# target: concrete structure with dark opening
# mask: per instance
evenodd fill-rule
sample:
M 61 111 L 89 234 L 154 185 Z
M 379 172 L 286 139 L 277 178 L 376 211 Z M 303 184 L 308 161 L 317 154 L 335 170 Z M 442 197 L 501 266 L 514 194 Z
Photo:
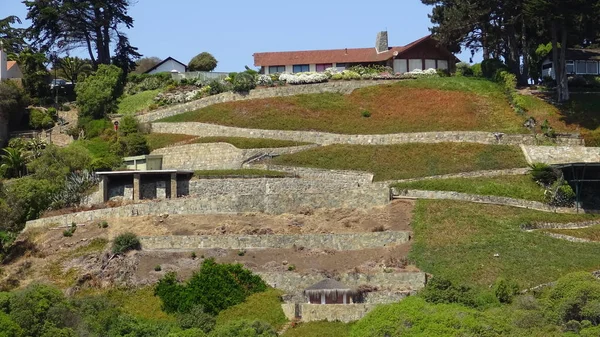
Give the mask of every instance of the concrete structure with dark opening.
M 335 280 L 331 279 L 324 279 L 316 284 L 305 289 L 304 293 L 308 298 L 309 304 L 350 304 L 351 302 L 352 296 L 356 294 L 354 290 Z
M 99 188 L 104 202 L 116 197 L 122 197 L 123 200 L 130 200 L 137 201 L 147 199 L 174 199 L 180 196 L 187 195 L 189 188 L 189 181 L 193 175 L 193 171 L 177 170 L 148 170 L 146 171 L 126 171 L 98 172 L 96 173 L 101 179 Z

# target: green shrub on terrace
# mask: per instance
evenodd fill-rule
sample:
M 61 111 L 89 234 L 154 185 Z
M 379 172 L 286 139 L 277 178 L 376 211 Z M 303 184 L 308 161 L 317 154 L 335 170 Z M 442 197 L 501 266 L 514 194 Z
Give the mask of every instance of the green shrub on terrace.
M 468 63 L 462 62 L 460 62 L 456 64 L 456 75 L 459 76 L 473 76 L 473 71 Z
M 256 82 L 253 75 L 252 75 L 248 73 L 244 72 L 242 73 L 238 73 L 235 77 L 234 81 L 233 82 L 233 90 L 236 92 L 248 92 L 256 87 Z
M 138 250 L 142 247 L 138 238 L 136 234 L 129 232 L 121 234 L 116 237 L 113 242 L 112 249 L 113 254 L 121 254 L 127 252 L 131 250 Z
M 473 76 L 478 77 L 483 77 L 482 64 L 480 63 L 478 63 L 471 66 L 472 73 L 473 71 Z
M 37 109 L 32 109 L 30 112 L 30 119 L 29 124 L 31 128 L 36 129 L 48 129 L 54 126 L 54 120 L 50 112 Z
M 485 77 L 489 79 L 494 79 L 497 73 L 503 71 L 507 70 L 507 68 L 501 60 L 497 59 L 486 59 L 488 60 L 484 60 L 481 64 L 481 70 L 483 77 Z

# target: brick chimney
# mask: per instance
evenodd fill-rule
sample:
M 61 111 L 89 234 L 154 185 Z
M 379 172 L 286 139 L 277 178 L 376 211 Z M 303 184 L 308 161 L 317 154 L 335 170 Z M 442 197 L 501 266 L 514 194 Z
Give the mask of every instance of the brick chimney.
M 375 46 L 377 53 L 380 53 L 388 51 L 389 47 L 388 42 L 388 32 L 386 31 L 382 31 L 377 34 L 376 46 Z

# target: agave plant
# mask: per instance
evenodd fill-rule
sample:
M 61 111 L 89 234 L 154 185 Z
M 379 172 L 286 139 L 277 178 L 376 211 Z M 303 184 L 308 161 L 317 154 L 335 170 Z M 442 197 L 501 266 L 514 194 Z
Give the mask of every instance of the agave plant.
M 52 197 L 52 204 L 51 208 L 56 209 L 67 207 L 78 206 L 84 198 L 89 190 L 98 184 L 99 178 L 92 172 L 85 170 L 80 172 L 74 172 L 67 176 L 64 187 Z

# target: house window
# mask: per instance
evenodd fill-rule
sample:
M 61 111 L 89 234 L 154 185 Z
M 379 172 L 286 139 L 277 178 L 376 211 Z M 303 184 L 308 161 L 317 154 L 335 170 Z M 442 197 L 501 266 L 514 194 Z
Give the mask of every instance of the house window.
M 566 70 L 567 74 L 574 74 L 575 72 L 575 65 L 574 61 L 566 61 Z
M 308 70 L 310 69 L 308 64 L 303 64 L 305 65 L 294 65 L 293 68 L 293 73 L 306 72 L 310 71 Z
M 285 66 L 269 66 L 269 74 L 282 73 L 286 72 L 285 71 Z
M 423 70 L 423 63 L 422 59 L 410 59 L 409 62 L 409 72 L 414 70 L 416 69 Z
M 579 74 L 586 74 L 587 72 L 586 61 L 576 61 L 576 73 Z
M 597 75 L 598 73 L 598 63 L 595 61 L 588 61 L 586 66 L 587 74 L 593 75 Z
M 333 64 L 329 63 L 327 64 L 317 64 L 316 67 L 316 71 L 319 72 L 324 72 L 326 69 L 334 67 L 333 66 Z
M 446 60 L 438 60 L 438 69 L 447 70 L 448 68 L 448 61 Z
M 432 59 L 426 59 L 425 62 L 425 68 L 428 69 L 432 69 L 430 68 L 436 69 L 436 60 Z

